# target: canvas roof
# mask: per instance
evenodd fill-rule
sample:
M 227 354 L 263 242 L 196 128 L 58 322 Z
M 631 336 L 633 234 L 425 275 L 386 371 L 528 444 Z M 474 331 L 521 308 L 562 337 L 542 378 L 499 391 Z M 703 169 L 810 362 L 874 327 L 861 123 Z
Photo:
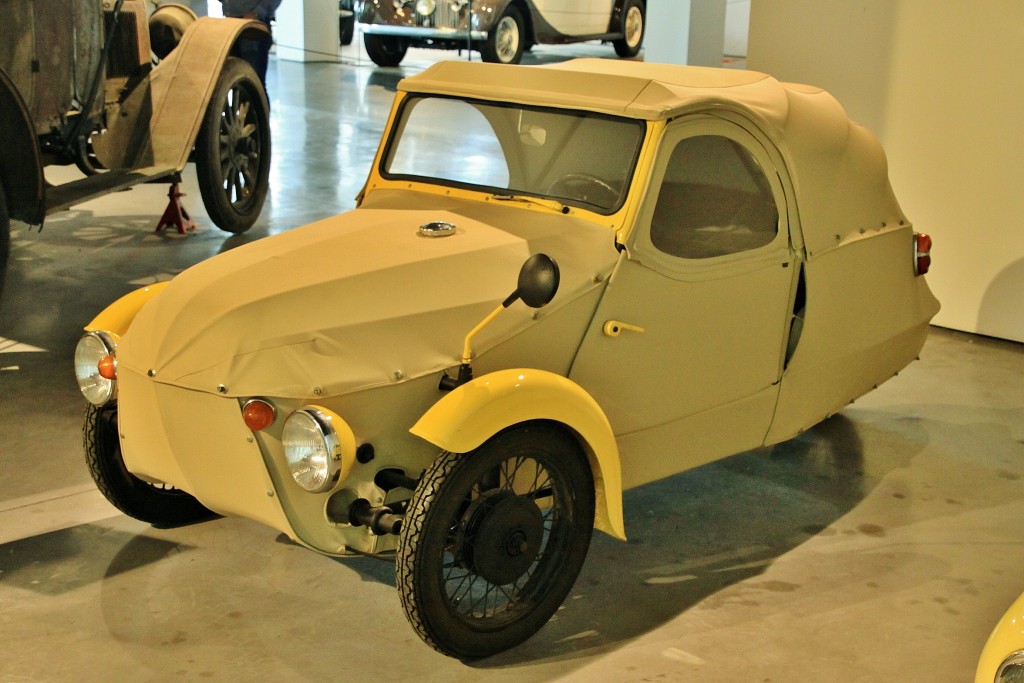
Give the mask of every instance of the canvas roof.
M 781 152 L 797 195 L 800 222 L 808 253 L 812 256 L 873 231 L 907 224 L 889 184 L 886 158 L 873 134 L 851 121 L 843 108 L 825 89 L 783 82 L 767 74 L 747 70 L 656 64 L 630 60 L 579 59 L 541 67 L 520 67 L 453 60 L 440 62 L 399 83 L 398 90 L 414 93 L 455 95 L 461 97 L 593 111 L 651 121 L 665 120 L 693 112 L 723 109 L 736 112 L 755 122 Z

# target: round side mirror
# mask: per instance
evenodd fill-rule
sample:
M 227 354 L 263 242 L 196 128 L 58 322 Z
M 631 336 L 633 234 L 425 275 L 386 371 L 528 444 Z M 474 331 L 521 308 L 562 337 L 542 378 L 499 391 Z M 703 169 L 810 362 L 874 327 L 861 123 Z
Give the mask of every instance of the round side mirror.
M 532 308 L 540 308 L 549 303 L 554 297 L 558 289 L 560 276 L 558 265 L 552 258 L 545 254 L 539 253 L 533 255 L 526 260 L 521 269 L 515 294 L 528 306 Z

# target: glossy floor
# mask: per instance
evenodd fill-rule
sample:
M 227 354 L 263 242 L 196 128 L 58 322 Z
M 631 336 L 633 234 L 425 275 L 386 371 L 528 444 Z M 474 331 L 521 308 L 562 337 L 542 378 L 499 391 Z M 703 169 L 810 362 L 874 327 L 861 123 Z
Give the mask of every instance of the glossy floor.
M 0 681 L 327 680 L 408 679 L 431 681 L 963 681 L 971 678 L 980 647 L 1000 613 L 1024 587 L 1024 348 L 935 329 L 917 364 L 837 416 L 789 443 L 733 457 L 626 494 L 627 544 L 597 534 L 581 577 L 558 615 L 529 642 L 495 658 L 469 664 L 439 656 L 420 642 L 403 618 L 390 564 L 368 559 L 334 560 L 297 547 L 267 528 L 237 518 L 161 531 L 119 515 L 95 492 L 80 452 L 82 402 L 71 374 L 70 356 L 81 327 L 110 300 L 142 284 L 162 280 L 219 251 L 350 208 L 370 163 L 397 80 L 433 57 L 413 53 L 401 69 L 377 69 L 355 57 L 342 64 L 273 63 L 270 79 L 274 133 L 273 191 L 257 227 L 233 238 L 208 225 L 192 174 L 185 178 L 186 201 L 201 227 L 193 236 L 152 233 L 166 200 L 166 186 L 143 186 L 53 216 L 41 234 L 16 224 L 10 273 L 0 308 L 0 568 Z M 561 52 L 538 50 L 533 60 L 560 59 Z

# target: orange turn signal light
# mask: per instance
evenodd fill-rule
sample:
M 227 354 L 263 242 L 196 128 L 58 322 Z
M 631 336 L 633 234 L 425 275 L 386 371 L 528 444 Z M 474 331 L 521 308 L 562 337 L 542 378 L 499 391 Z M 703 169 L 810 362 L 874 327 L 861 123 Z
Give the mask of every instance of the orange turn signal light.
M 100 360 L 97 367 L 100 376 L 111 381 L 116 380 L 116 358 L 112 355 L 107 355 Z
M 276 410 L 273 405 L 262 399 L 251 399 L 243 405 L 242 412 L 243 420 L 248 428 L 253 431 L 259 431 L 272 425 L 276 418 Z

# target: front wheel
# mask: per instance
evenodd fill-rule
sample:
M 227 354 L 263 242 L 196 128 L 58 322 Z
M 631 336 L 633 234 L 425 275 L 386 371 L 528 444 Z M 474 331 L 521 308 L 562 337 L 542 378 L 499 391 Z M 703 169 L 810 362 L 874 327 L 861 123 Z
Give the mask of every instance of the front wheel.
M 178 526 L 211 517 L 213 513 L 192 496 L 176 488 L 148 483 L 136 477 L 127 470 L 122 457 L 117 430 L 117 408 L 99 408 L 89 404 L 85 417 L 83 428 L 83 444 L 87 463 L 91 474 L 99 490 L 111 504 L 129 516 L 159 526 Z
M 399 65 L 406 55 L 408 46 L 405 40 L 400 37 L 393 36 L 364 33 L 364 46 L 370 59 L 377 65 L 383 67 L 394 67 Z
M 509 6 L 501 17 L 492 27 L 485 42 L 481 47 L 481 54 L 483 61 L 488 62 L 506 64 L 518 64 L 521 60 L 527 40 L 524 21 L 520 10 L 514 6 Z
M 399 540 L 397 578 L 402 604 L 410 623 L 424 641 L 442 653 L 461 658 L 481 658 L 518 645 L 539 630 L 557 610 L 575 582 L 589 547 L 595 510 L 594 485 L 591 469 L 577 442 L 564 431 L 548 423 L 531 423 L 500 432 L 470 454 L 443 453 L 424 474 L 407 509 Z
M 623 7 L 622 24 L 623 37 L 612 42 L 618 56 L 625 58 L 635 57 L 640 51 L 645 31 L 645 7 L 642 0 L 626 0 Z
M 268 101 L 259 78 L 248 63 L 236 57 L 229 57 L 224 64 L 205 114 L 195 147 L 195 160 L 200 192 L 206 209 L 211 219 L 219 228 L 232 233 L 242 233 L 253 225 L 260 213 L 268 191 L 271 148 Z

